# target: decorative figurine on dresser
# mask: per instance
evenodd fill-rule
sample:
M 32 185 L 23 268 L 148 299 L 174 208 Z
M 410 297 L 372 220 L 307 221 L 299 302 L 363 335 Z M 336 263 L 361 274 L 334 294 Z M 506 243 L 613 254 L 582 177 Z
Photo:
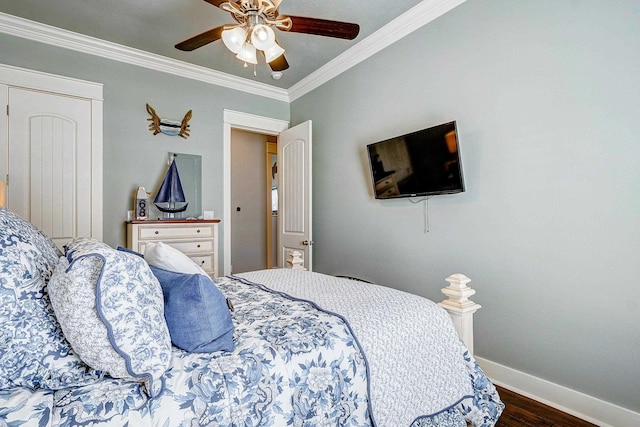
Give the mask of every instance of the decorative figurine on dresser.
M 168 219 L 181 218 L 183 213 L 187 208 L 189 204 L 185 197 L 175 160 L 175 154 L 171 159 L 169 167 L 159 190 L 154 200 L 154 204 L 164 215 L 164 219 Z
M 184 253 L 213 278 L 218 277 L 218 229 L 219 219 L 211 220 L 139 220 L 127 221 L 127 247 L 144 255 L 146 245 L 150 243 L 163 243 Z

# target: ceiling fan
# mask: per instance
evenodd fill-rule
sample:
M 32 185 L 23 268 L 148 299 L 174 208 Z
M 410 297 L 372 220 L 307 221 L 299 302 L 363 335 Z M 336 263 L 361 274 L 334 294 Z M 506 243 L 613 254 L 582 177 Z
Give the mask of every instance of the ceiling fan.
M 284 55 L 284 49 L 275 42 L 275 34 L 272 27 L 285 31 L 303 33 L 352 40 L 356 38 L 359 32 L 359 25 L 350 23 L 307 17 L 284 15 L 279 15 L 278 8 L 282 0 L 239 0 L 235 1 L 215 0 L 203 0 L 231 14 L 237 24 L 225 25 L 214 28 L 176 44 L 177 49 L 185 51 L 191 51 L 210 43 L 222 39 L 226 47 L 236 54 L 237 58 L 246 63 L 257 64 L 257 50 L 262 51 L 266 61 L 274 72 L 278 72 L 288 69 L 289 65 Z

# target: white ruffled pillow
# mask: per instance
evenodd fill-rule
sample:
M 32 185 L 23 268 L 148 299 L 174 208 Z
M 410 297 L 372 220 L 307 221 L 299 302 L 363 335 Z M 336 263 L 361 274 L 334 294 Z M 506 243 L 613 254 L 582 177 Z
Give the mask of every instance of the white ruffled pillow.
M 144 258 L 148 264 L 165 270 L 182 273 L 191 274 L 201 274 L 207 276 L 207 273 L 191 259 L 186 255 L 180 251 L 162 242 L 149 242 L 145 246 Z

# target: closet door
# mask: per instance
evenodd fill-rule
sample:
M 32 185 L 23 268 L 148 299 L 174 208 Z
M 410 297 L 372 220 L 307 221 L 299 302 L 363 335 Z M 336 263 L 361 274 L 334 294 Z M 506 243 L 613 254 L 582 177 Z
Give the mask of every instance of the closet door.
M 13 87 L 8 88 L 9 105 L 8 172 L 10 181 L 9 186 L 8 208 L 34 224 L 61 246 L 76 236 L 92 236 L 91 221 L 91 136 L 91 100 Z

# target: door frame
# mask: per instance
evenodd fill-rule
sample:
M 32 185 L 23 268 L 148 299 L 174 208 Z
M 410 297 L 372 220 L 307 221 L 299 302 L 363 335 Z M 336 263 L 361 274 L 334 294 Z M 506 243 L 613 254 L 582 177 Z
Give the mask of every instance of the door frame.
M 274 176 L 273 178 L 273 156 L 276 155 L 276 169 L 277 167 L 277 142 L 268 142 L 267 140 L 265 152 L 266 178 L 266 185 L 265 189 L 267 193 L 267 208 L 265 214 L 265 218 L 267 234 L 266 238 L 267 242 L 267 256 L 266 263 L 267 269 L 273 268 L 277 265 L 277 261 L 273 263 L 274 250 L 273 249 L 274 239 L 277 240 L 277 233 L 274 237 L 273 228 L 273 212 L 272 208 L 273 202 L 272 193 Z
M 75 97 L 88 99 L 91 103 L 91 212 L 85 214 L 91 215 L 91 237 L 102 241 L 103 231 L 103 84 L 22 68 L 4 64 L 0 64 L 0 85 Z M 8 171 L 8 142 L 7 135 L 0 131 L 0 159 L 4 159 L 0 164 L 0 180 L 4 180 Z M 0 129 L 8 129 L 8 116 L 0 113 Z M 0 105 L 7 99 L 0 99 Z M 0 90 L 0 97 L 4 92 Z M 10 181 L 8 187 L 10 192 Z
M 223 112 L 224 117 L 223 130 L 223 207 L 223 229 L 224 243 L 223 256 L 224 262 L 223 275 L 231 275 L 231 174 L 231 130 L 236 129 L 254 132 L 266 135 L 272 135 L 277 136 L 281 132 L 289 128 L 289 121 L 287 121 L 230 110 L 225 109 Z

